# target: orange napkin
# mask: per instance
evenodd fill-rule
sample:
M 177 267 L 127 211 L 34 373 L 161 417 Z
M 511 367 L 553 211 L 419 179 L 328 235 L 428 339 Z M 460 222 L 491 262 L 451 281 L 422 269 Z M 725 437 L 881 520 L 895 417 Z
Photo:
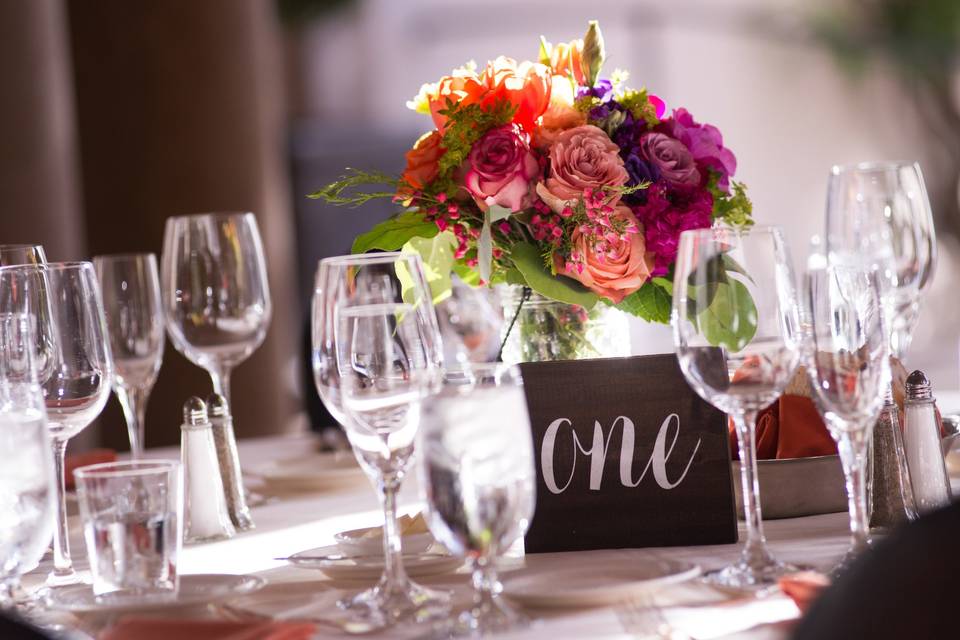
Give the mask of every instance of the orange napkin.
M 783 576 L 777 581 L 782 592 L 793 600 L 802 614 L 806 612 L 825 589 L 832 583 L 828 576 L 814 571 L 806 571 Z
M 121 620 L 102 635 L 100 640 L 296 640 L 306 640 L 312 638 L 316 631 L 315 625 L 307 622 L 297 622 L 193 620 L 157 619 L 129 617 Z
M 89 465 L 116 461 L 117 457 L 116 451 L 109 449 L 93 449 L 93 450 L 67 455 L 65 461 L 65 477 L 66 487 L 71 490 L 75 485 L 74 474 L 74 470 L 81 467 Z
M 837 447 L 820 416 L 812 400 L 808 397 L 798 395 L 784 394 L 778 400 L 758 414 L 756 435 L 758 459 L 777 459 L 807 457 L 836 454 Z M 729 425 L 729 435 L 733 459 L 739 459 L 736 431 L 731 421 Z

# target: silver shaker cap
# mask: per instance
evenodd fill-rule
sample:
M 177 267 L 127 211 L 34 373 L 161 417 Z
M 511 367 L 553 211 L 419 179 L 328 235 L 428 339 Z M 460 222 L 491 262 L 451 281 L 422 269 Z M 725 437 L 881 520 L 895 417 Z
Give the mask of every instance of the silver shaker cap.
M 229 416 L 229 408 L 225 398 L 222 394 L 212 393 L 207 400 L 207 406 L 210 418 L 221 418 Z
M 926 375 L 920 370 L 915 370 L 907 377 L 905 385 L 906 401 L 920 401 L 932 399 L 932 387 L 930 382 Z
M 184 424 L 196 426 L 204 425 L 208 424 L 207 408 L 203 400 L 195 396 L 191 396 L 184 404 L 183 409 L 183 416 Z

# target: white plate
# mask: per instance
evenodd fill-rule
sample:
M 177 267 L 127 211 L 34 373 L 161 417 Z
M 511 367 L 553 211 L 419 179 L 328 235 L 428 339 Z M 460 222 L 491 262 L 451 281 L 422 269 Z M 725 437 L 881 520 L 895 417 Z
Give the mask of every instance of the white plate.
M 181 575 L 179 590 L 175 598 L 142 601 L 100 602 L 96 600 L 90 585 L 81 584 L 52 589 L 48 598 L 48 606 L 53 609 L 78 613 L 117 614 L 138 611 L 147 611 L 176 608 L 183 608 L 220 602 L 259 590 L 266 584 L 265 580 L 259 577 L 247 575 L 209 574 Z
M 505 596 L 525 606 L 544 608 L 556 608 L 604 606 L 626 601 L 640 594 L 668 585 L 686 581 L 701 575 L 700 567 L 691 563 L 660 559 L 642 559 L 638 558 L 615 563 L 609 561 L 588 566 L 559 567 L 554 569 L 522 569 L 501 575 Z
M 327 489 L 365 480 L 364 475 L 351 451 L 312 454 L 307 456 L 272 461 L 244 469 L 249 475 L 259 477 L 269 487 L 291 490 L 312 490 Z
M 339 546 L 331 545 L 300 552 L 291 556 L 288 561 L 296 567 L 318 570 L 333 579 L 364 580 L 380 578 L 384 567 L 383 558 L 367 557 L 354 560 L 312 560 L 304 557 L 335 555 L 340 553 Z M 413 554 L 404 554 L 403 562 L 406 573 L 413 577 L 419 577 L 453 572 L 463 564 L 463 559 L 450 555 L 432 555 L 424 557 Z

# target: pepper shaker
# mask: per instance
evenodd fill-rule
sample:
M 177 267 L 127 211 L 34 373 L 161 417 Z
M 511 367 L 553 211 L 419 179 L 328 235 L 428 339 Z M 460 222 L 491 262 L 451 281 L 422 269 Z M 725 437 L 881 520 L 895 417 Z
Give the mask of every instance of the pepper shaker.
M 898 409 L 893 400 L 892 389 L 888 387 L 879 419 L 873 431 L 872 448 L 872 509 L 870 517 L 870 526 L 881 528 L 893 527 L 915 519 L 917 515 L 913 492 L 904 449 Z
M 906 381 L 904 440 L 904 446 L 917 510 L 922 515 L 948 505 L 951 498 L 951 488 L 945 465 L 940 436 L 930 382 L 923 372 L 918 370 L 910 374 Z
M 215 541 L 235 536 L 235 530 L 229 518 L 212 431 L 205 403 L 197 397 L 192 397 L 184 404 L 184 421 L 181 427 L 181 464 L 184 471 L 184 543 Z
M 225 496 L 230 519 L 237 530 L 242 531 L 253 529 L 255 525 L 245 500 L 241 469 L 237 449 L 232 420 L 226 400 L 222 395 L 214 393 L 208 399 L 208 408 Z

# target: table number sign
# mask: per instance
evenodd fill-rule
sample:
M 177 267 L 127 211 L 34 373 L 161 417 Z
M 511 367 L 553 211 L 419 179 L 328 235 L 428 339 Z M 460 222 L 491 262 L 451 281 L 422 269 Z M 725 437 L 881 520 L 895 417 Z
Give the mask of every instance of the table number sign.
M 674 354 L 607 359 L 527 363 L 521 365 L 533 436 L 537 479 L 536 511 L 525 540 L 527 553 L 614 548 L 732 543 L 738 539 L 725 415 L 702 400 L 686 383 Z

